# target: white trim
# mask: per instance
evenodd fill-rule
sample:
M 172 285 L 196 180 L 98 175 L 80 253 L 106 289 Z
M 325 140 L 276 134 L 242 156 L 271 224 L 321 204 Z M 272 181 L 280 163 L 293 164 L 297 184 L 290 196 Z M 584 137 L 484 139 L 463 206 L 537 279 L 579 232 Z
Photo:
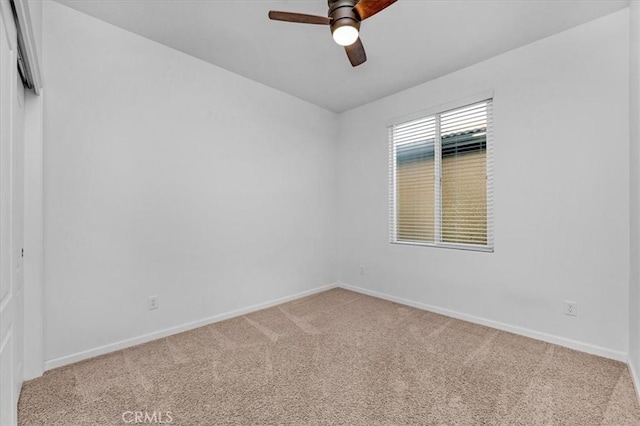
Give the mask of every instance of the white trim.
M 39 96 L 32 92 L 25 93 L 25 125 L 24 144 L 25 154 L 24 177 L 24 291 L 24 375 L 26 380 L 41 376 L 44 371 L 44 361 L 43 314 L 44 310 L 43 283 L 43 121 L 43 114 L 44 88 Z
M 338 283 L 334 283 L 262 303 L 209 317 L 177 326 L 135 337 L 65 356 L 45 361 L 45 371 L 60 367 L 90 358 L 134 346 L 151 341 L 228 319 L 244 315 L 278 305 L 332 289 L 338 287 Z
M 458 243 L 427 242 L 411 241 L 407 241 L 401 240 L 399 241 L 391 241 L 391 244 L 403 245 L 412 246 L 420 246 L 451 249 L 484 252 L 489 253 L 493 253 L 494 251 L 493 247 L 486 246 L 482 245 L 478 245 Z
M 638 373 L 630 359 L 627 362 L 634 387 L 638 401 L 639 403 L 640 401 L 640 377 Z
M 339 283 L 339 287 L 356 292 L 409 306 L 423 310 L 428 311 L 490 327 L 554 344 L 576 350 L 624 362 L 627 362 L 628 358 L 627 353 L 605 348 L 574 340 L 533 330 L 463 313 L 410 300 L 393 296 L 375 291 L 358 287 L 343 283 Z
M 38 58 L 32 26 L 31 17 L 28 6 L 27 0 L 12 0 L 15 8 L 21 35 L 24 42 L 25 53 L 23 52 L 26 57 L 33 81 L 33 88 L 36 94 L 40 95 L 42 87 L 42 73 Z
M 389 127 L 428 116 L 446 112 L 450 110 L 488 100 L 489 99 L 493 99 L 494 95 L 494 90 L 488 90 L 483 92 L 472 95 L 446 103 L 429 107 L 423 110 L 399 117 L 393 118 L 386 122 L 386 126 Z
M 627 363 L 630 369 L 632 378 L 640 400 L 640 377 L 628 359 L 627 353 L 613 350 L 541 332 L 459 312 L 422 303 L 343 283 L 334 283 L 274 300 L 221 314 L 132 338 L 54 359 L 45 362 L 45 371 L 60 367 L 90 358 L 137 345 L 228 319 L 244 315 L 335 288 L 340 288 L 424 310 L 471 322 L 565 347 Z

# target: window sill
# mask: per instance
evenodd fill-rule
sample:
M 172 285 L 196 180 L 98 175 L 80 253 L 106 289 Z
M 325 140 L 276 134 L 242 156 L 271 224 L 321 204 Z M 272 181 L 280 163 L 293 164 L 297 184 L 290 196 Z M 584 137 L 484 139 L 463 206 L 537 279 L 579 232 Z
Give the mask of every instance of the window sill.
M 474 251 L 490 253 L 494 253 L 494 248 L 487 246 L 482 246 L 470 244 L 442 243 L 429 243 L 413 241 L 393 241 L 389 243 L 392 244 L 398 245 L 419 246 L 436 248 L 457 249 L 457 250 Z

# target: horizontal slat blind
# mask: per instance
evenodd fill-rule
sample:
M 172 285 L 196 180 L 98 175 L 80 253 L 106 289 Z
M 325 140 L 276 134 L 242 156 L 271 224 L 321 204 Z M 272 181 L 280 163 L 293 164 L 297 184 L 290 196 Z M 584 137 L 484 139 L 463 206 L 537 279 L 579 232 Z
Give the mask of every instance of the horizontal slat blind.
M 487 177 L 486 157 L 487 103 L 484 102 L 441 114 L 442 172 L 442 242 L 459 243 L 487 245 Z
M 393 230 L 397 241 L 434 241 L 434 225 L 435 221 L 434 206 L 434 182 L 435 170 L 434 165 L 435 145 L 435 117 L 431 116 L 394 126 L 392 130 L 392 156 L 395 160 L 395 194 L 395 226 Z
M 492 248 L 493 205 L 491 143 L 491 100 L 488 100 L 430 116 L 391 126 L 389 131 L 390 149 L 390 242 L 405 242 L 434 245 L 453 246 L 460 245 Z

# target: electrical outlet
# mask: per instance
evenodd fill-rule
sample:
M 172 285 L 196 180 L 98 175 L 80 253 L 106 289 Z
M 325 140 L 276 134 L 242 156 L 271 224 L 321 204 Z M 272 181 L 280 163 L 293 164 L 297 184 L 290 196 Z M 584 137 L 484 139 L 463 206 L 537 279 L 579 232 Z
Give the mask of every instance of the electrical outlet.
M 569 301 L 565 301 L 565 305 L 564 312 L 565 315 L 573 316 L 577 316 L 577 303 L 575 302 Z
M 153 310 L 158 308 L 158 296 L 149 296 L 148 301 L 148 310 Z
M 360 265 L 360 273 L 361 275 L 365 275 L 366 271 L 366 269 L 364 265 Z

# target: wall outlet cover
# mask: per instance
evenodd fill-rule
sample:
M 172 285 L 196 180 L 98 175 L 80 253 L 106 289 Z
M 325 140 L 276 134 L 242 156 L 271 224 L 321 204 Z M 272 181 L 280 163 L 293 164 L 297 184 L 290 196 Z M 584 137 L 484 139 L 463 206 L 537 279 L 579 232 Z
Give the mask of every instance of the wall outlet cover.
M 153 310 L 158 308 L 158 296 L 149 296 L 148 301 L 148 310 Z
M 569 301 L 565 301 L 564 310 L 564 314 L 566 315 L 573 316 L 577 316 L 577 303 L 575 302 Z

